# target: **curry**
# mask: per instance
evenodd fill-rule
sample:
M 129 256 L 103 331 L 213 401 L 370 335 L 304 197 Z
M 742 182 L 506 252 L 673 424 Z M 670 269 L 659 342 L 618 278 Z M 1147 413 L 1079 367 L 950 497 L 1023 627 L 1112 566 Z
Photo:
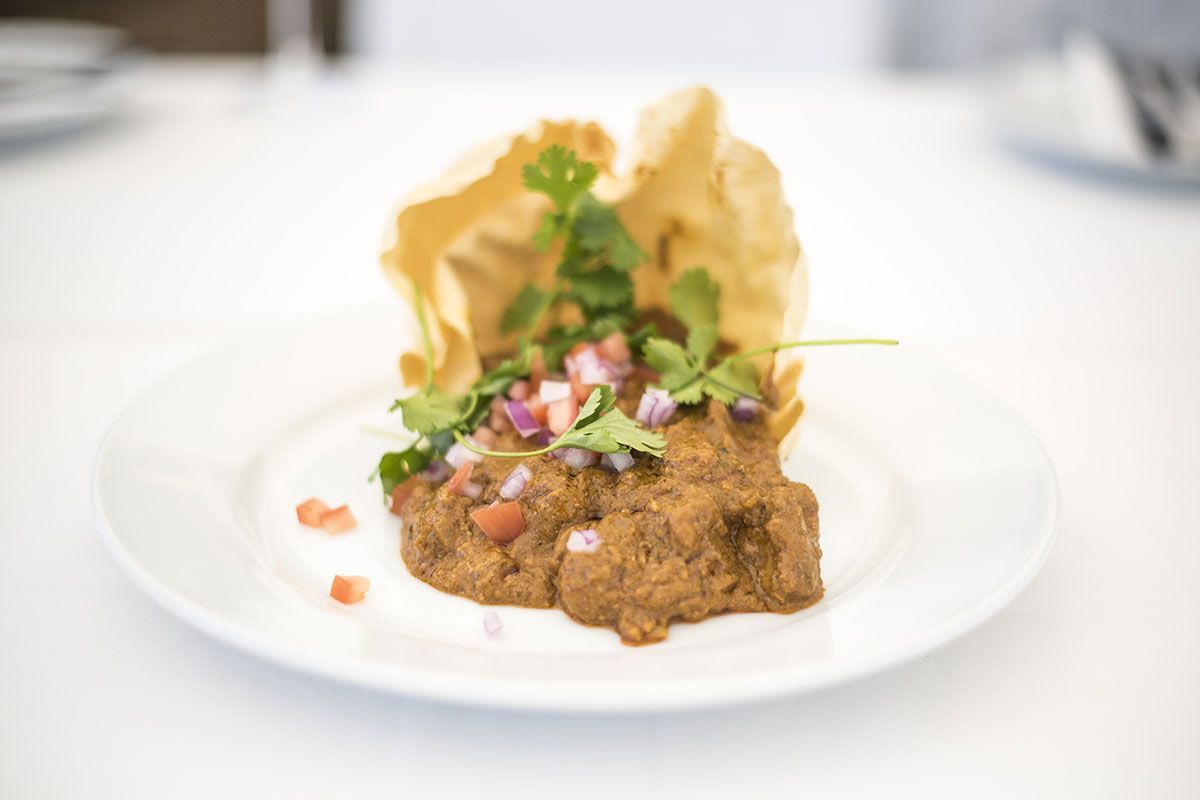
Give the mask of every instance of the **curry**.
M 580 623 L 613 628 L 628 645 L 662 641 L 672 621 L 695 622 L 727 612 L 793 612 L 817 602 L 822 594 L 817 500 L 809 488 L 782 476 L 773 440 L 761 419 L 733 421 L 725 404 L 714 401 L 681 414 L 662 431 L 668 443 L 661 459 L 644 457 L 620 473 L 595 467 L 576 469 L 549 454 L 523 460 L 531 474 L 519 500 L 527 522 L 523 533 L 509 544 L 492 542 L 470 519 L 473 508 L 502 499 L 498 492 L 514 464 L 487 458 L 472 472 L 483 492 L 477 499 L 455 493 L 448 485 L 420 481 L 406 501 L 401 551 L 409 572 L 438 589 L 484 603 L 543 608 L 558 607 Z M 567 549 L 571 533 L 594 529 L 599 542 L 593 551 Z M 497 449 L 524 450 L 528 443 L 513 430 L 498 435 Z M 617 404 L 631 410 L 644 387 L 630 382 Z

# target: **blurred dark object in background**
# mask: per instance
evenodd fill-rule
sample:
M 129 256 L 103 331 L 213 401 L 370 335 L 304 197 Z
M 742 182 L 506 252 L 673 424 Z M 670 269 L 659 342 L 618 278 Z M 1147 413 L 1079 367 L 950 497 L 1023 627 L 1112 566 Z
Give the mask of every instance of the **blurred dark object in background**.
M 161 52 L 244 53 L 265 53 L 269 49 L 268 20 L 272 14 L 297 4 L 286 0 L 0 0 L 0 17 L 29 17 L 83 20 L 108 24 L 128 31 L 138 45 Z M 342 0 L 297 0 L 309 7 L 322 50 L 327 54 L 339 53 L 339 35 L 342 12 Z

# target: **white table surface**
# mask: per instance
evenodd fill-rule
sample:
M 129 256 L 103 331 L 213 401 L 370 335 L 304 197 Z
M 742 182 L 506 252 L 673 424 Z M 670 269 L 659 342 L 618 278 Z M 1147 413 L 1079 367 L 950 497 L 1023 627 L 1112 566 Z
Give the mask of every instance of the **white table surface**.
M 875 335 L 894 335 L 972 375 L 1021 412 L 1046 444 L 1062 482 L 1063 512 L 1057 545 L 1043 571 L 1011 606 L 974 633 L 907 666 L 832 691 L 719 712 L 594 719 L 487 712 L 418 702 L 320 681 L 243 655 L 172 618 L 128 581 L 105 551 L 94 527 L 87 489 L 91 457 L 106 424 L 144 387 L 213 345 L 273 322 L 387 299 L 374 259 L 393 203 L 413 185 L 434 175 L 466 145 L 544 113 L 594 115 L 625 139 L 637 105 L 682 82 L 665 76 L 562 77 L 361 73 L 270 93 L 247 62 L 176 62 L 151 65 L 127 115 L 86 133 L 0 149 L 0 542 L 0 797 L 506 797 L 530 790 L 560 796 L 1200 797 L 1200 276 L 1200 193 L 1100 178 L 1017 158 L 989 137 L 968 84 L 949 80 L 866 78 L 795 81 L 716 76 L 736 132 L 765 148 L 781 167 L 812 268 L 812 313 Z

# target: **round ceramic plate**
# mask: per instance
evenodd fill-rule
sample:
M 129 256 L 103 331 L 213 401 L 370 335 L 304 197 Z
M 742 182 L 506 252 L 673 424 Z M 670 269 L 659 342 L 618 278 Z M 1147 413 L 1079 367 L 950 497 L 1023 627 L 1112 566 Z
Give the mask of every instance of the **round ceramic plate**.
M 439 592 L 407 574 L 399 555 L 399 520 L 383 509 L 378 486 L 366 481 L 382 451 L 397 447 L 363 426 L 391 424 L 384 412 L 400 388 L 394 368 L 396 353 L 413 335 L 403 311 L 391 308 L 307 323 L 252 339 L 203 359 L 149 390 L 120 417 L 100 446 L 92 487 L 101 532 L 114 557 L 153 598 L 197 627 L 260 656 L 327 677 L 406 694 L 471 704 L 545 710 L 628 711 L 714 706 L 823 687 L 895 665 L 948 642 L 997 612 L 1029 582 L 1050 549 L 1058 508 L 1054 475 L 1042 448 L 1019 420 L 975 387 L 899 348 L 829 348 L 811 352 L 802 383 L 807 406 L 800 446 L 784 461 L 787 475 L 812 486 L 820 502 L 825 599 L 794 615 L 743 614 L 672 626 L 666 642 L 641 648 L 623 647 L 612 631 L 573 624 L 561 611 L 500 607 L 503 630 L 491 637 L 483 629 L 484 606 Z M 314 494 L 334 504 L 348 502 L 361 523 L 355 532 L 336 536 L 298 525 L 293 507 Z M 365 602 L 343 607 L 327 596 L 333 574 L 367 574 L 373 583 Z

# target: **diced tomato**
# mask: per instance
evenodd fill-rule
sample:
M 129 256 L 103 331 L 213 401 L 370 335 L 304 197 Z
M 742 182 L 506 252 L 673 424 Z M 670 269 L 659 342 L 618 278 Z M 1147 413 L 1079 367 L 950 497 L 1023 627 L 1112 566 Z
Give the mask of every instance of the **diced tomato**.
M 474 431 L 472 436 L 483 449 L 490 449 L 494 447 L 497 441 L 497 437 L 495 432 L 487 426 L 481 426 Z
M 396 485 L 393 490 L 390 499 L 389 510 L 394 514 L 401 515 L 404 504 L 417 486 L 418 482 L 418 478 L 414 476 Z
M 541 425 L 546 425 L 548 418 L 548 406 L 542 402 L 538 395 L 534 394 L 525 401 L 527 406 L 535 420 Z
M 358 523 L 348 505 L 343 505 L 326 512 L 320 516 L 321 526 L 328 532 L 334 534 L 342 533 L 356 528 Z
M 507 543 L 512 541 L 523 533 L 526 523 L 518 501 L 510 501 L 501 504 L 481 507 L 471 512 L 470 516 L 488 538 L 497 543 Z
M 513 429 L 511 423 L 505 411 L 505 398 L 498 394 L 491 403 L 489 419 L 489 427 L 494 431 L 499 433 L 508 431 Z
M 335 575 L 330 592 L 331 597 L 344 604 L 352 604 L 362 601 L 370 586 L 370 580 L 364 576 L 347 576 Z
M 574 395 L 572 395 L 548 405 L 548 415 L 547 424 L 551 431 L 558 436 L 567 430 L 576 419 L 579 409 L 579 404 Z
M 599 343 L 597 348 L 601 357 L 613 363 L 627 362 L 632 356 L 623 333 L 615 331 Z
M 531 363 L 530 388 L 535 394 L 540 388 L 541 382 L 547 377 L 548 373 L 543 354 L 540 348 L 536 348 L 533 352 Z
M 508 391 L 508 398 L 515 400 L 524 400 L 528 398 L 531 390 L 530 381 L 518 380 L 511 385 Z
M 455 472 L 449 480 L 447 485 L 451 492 L 457 494 L 461 494 L 461 489 L 464 484 L 469 481 L 474 467 L 474 462 L 466 461 Z
M 321 519 L 321 515 L 329 511 L 330 507 L 320 499 L 313 497 L 296 506 L 297 517 L 300 523 L 307 526 L 317 528 L 322 527 Z
M 570 380 L 574 396 L 580 404 L 584 403 L 590 395 L 595 386 L 591 384 L 583 384 L 577 373 L 571 376 Z

